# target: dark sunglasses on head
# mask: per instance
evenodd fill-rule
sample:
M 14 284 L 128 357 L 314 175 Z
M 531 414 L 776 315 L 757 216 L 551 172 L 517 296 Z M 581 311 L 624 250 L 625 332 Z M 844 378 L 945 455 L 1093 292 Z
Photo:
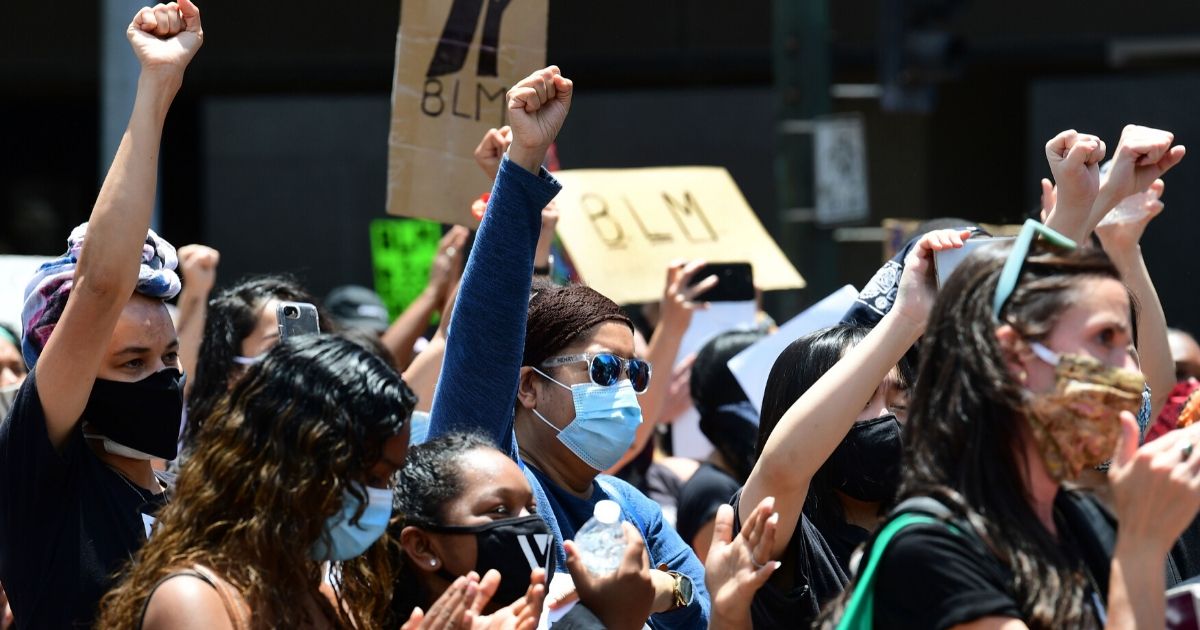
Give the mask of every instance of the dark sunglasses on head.
M 593 383 L 602 386 L 613 386 L 620 380 L 623 373 L 628 377 L 636 393 L 641 394 L 647 390 L 651 377 L 652 367 L 650 363 L 640 359 L 626 359 L 611 353 L 603 352 L 560 356 L 548 359 L 542 363 L 542 367 L 552 367 L 581 362 L 589 364 L 589 377 Z

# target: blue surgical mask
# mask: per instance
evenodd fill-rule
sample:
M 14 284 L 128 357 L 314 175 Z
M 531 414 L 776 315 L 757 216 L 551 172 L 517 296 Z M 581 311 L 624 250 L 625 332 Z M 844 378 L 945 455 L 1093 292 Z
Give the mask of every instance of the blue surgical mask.
M 328 518 L 325 527 L 328 537 L 319 538 L 313 545 L 311 554 L 314 559 L 320 561 L 342 561 L 354 558 L 365 552 L 385 532 L 392 514 L 392 491 L 387 489 L 378 489 L 358 484 L 358 489 L 367 495 L 368 503 L 362 515 L 354 525 L 350 522 L 358 510 L 360 502 L 349 490 L 343 490 L 342 510 Z
M 572 393 L 576 418 L 565 428 L 560 430 L 535 409 L 531 410 L 535 415 L 558 433 L 558 439 L 573 453 L 591 467 L 599 471 L 607 470 L 617 463 L 633 443 L 637 429 L 642 421 L 641 409 L 631 382 L 625 379 L 612 386 L 602 386 L 589 382 L 566 386 L 535 368 L 536 372 L 550 381 Z

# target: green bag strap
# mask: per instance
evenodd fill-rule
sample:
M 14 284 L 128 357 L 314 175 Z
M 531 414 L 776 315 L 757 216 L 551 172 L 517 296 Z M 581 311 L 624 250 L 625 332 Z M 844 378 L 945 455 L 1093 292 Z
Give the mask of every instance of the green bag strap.
M 873 625 L 873 583 L 878 564 L 890 541 L 902 530 L 910 525 L 942 523 L 958 534 L 958 529 L 936 518 L 922 514 L 904 513 L 892 520 L 884 526 L 871 546 L 870 555 L 857 578 L 855 587 L 837 626 L 837 630 L 871 630 Z

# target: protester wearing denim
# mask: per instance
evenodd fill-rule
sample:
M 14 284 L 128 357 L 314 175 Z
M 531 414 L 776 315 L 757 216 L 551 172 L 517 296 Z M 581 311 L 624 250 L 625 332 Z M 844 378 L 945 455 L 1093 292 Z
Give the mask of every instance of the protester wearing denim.
M 536 176 L 505 158 L 502 164 L 462 280 L 451 323 L 443 369 L 431 413 L 430 438 L 454 432 L 482 432 L 521 466 L 534 491 L 539 512 L 555 534 L 554 548 L 560 570 L 567 565 L 561 542 L 573 538 L 577 529 L 592 516 L 594 504 L 606 498 L 620 503 L 625 519 L 636 526 L 645 540 L 652 567 L 662 564 L 691 578 L 695 594 L 691 605 L 651 616 L 649 623 L 652 628 L 705 628 L 709 617 L 709 596 L 704 587 L 703 568 L 688 546 L 663 520 L 660 507 L 624 481 L 604 475 L 597 476 L 589 499 L 582 499 L 555 484 L 544 473 L 529 466 L 520 457 L 514 431 L 514 411 L 523 352 L 534 252 L 541 228 L 541 211 L 558 192 L 561 186 L 543 169 Z

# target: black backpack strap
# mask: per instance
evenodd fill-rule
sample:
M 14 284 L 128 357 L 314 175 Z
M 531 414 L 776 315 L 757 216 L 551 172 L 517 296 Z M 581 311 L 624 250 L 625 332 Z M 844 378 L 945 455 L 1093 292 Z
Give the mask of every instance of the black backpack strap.
M 903 513 L 914 512 L 926 514 L 940 519 L 947 520 L 955 518 L 953 512 L 938 500 L 928 496 L 910 497 L 898 505 L 889 513 L 889 520 L 893 517 Z
M 902 514 L 915 513 L 931 516 L 950 525 L 964 536 L 974 551 L 986 557 L 990 557 L 994 555 L 971 522 L 966 518 L 957 514 L 936 498 L 926 496 L 909 497 L 894 507 L 887 517 L 887 521 L 891 521 Z

